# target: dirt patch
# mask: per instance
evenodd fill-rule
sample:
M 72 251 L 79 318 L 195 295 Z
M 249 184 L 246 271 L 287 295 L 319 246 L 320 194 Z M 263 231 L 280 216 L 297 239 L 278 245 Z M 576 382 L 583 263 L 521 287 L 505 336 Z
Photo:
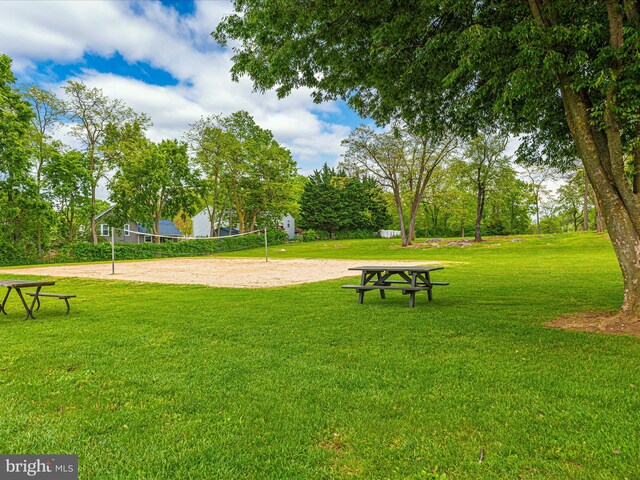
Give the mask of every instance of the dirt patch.
M 361 273 L 348 268 L 366 265 L 389 265 L 388 261 L 352 260 L 282 259 L 266 260 L 254 258 L 208 258 L 177 258 L 146 261 L 116 262 L 115 275 L 111 275 L 111 264 L 107 263 L 0 269 L 0 274 L 31 275 L 88 278 L 174 284 L 195 284 L 218 287 L 251 288 L 273 287 L 307 283 L 340 278 L 357 276 Z M 436 262 L 390 262 L 394 265 L 430 265 Z
M 631 335 L 640 337 L 640 321 L 637 317 L 631 318 L 624 316 L 614 312 L 585 312 L 567 315 L 564 315 L 552 321 L 545 323 L 545 326 L 552 328 L 560 328 L 577 331 L 586 331 L 611 334 L 616 334 Z

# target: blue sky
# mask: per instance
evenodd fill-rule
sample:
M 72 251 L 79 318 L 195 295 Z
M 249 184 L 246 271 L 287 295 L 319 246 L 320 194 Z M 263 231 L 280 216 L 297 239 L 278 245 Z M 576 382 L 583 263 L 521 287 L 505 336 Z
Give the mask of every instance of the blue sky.
M 231 51 L 218 46 L 210 34 L 224 15 L 231 12 L 231 2 L 217 0 L 67 1 L 9 1 L 2 2 L 3 26 L 0 30 L 0 51 L 15 59 L 13 68 L 20 81 L 38 84 L 61 94 L 60 86 L 67 80 L 75 79 L 100 88 L 110 96 L 121 98 L 133 108 L 150 116 L 154 124 L 148 134 L 154 139 L 179 138 L 191 123 L 209 114 L 227 114 L 242 109 L 247 110 L 263 128 L 269 128 L 279 141 L 291 150 L 303 174 L 326 163 L 335 165 L 343 152 L 339 142 L 364 121 L 341 101 L 314 105 L 307 90 L 297 91 L 285 99 L 279 101 L 274 92 L 255 93 L 248 78 L 234 84 L 230 79 Z M 65 131 L 58 133 L 65 140 Z

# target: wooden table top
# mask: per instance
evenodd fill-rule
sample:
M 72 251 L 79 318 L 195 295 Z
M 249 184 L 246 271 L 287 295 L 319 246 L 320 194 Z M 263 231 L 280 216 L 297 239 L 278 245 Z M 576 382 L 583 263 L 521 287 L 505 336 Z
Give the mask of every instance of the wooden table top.
M 373 272 L 413 272 L 424 273 L 432 271 L 445 269 L 441 266 L 363 266 L 359 267 L 353 267 L 348 270 L 353 270 Z
M 56 285 L 54 281 L 47 281 L 25 280 L 0 280 L 0 287 L 23 288 L 36 287 Z

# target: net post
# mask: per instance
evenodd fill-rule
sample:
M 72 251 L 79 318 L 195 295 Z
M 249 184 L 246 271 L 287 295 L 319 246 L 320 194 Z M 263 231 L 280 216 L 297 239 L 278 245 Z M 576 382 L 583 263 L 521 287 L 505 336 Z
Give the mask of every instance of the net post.
M 269 261 L 268 256 L 268 246 L 267 233 L 267 229 L 265 226 L 264 233 L 265 252 L 265 261 L 267 262 Z
M 111 226 L 111 250 L 112 270 L 112 275 L 115 275 L 115 228 Z

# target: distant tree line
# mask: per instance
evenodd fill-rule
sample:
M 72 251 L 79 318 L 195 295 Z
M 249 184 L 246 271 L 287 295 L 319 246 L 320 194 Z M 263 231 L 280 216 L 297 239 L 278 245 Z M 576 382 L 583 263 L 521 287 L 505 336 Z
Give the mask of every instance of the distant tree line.
M 107 221 L 117 227 L 133 220 L 158 234 L 160 218 L 185 217 L 205 208 L 209 208 L 213 234 L 219 231 L 221 225 L 236 227 L 242 232 L 277 225 L 285 212 L 295 213 L 302 186 L 296 164 L 288 150 L 276 142 L 271 132 L 258 126 L 247 112 L 240 111 L 227 116 L 210 116 L 195 122 L 182 138 L 153 141 L 147 136 L 151 121 L 146 115 L 134 111 L 120 100 L 108 97 L 99 89 L 90 87 L 81 82 L 69 81 L 63 87 L 64 99 L 36 86 L 18 86 L 11 70 L 11 58 L 0 54 L 0 259 L 36 259 L 41 258 L 67 244 L 80 241 L 99 242 L 95 216 L 113 203 L 114 207 Z M 55 138 L 61 129 L 74 138 L 74 147 L 67 146 Z M 100 186 L 109 190 L 109 202 L 97 198 Z
M 381 132 L 362 125 L 344 140 L 345 154 L 336 169 L 325 165 L 307 177 L 298 176 L 296 163 L 287 149 L 277 143 L 270 131 L 261 128 L 247 112 L 208 116 L 195 121 L 180 139 L 151 140 L 148 135 L 151 119 L 82 82 L 69 81 L 64 85 L 65 99 L 36 86 L 18 87 L 11 71 L 11 59 L 3 54 L 0 58 L 0 88 L 1 96 L 0 142 L 0 258 L 41 258 L 65 244 L 81 241 L 99 242 L 95 216 L 110 204 L 96 197 L 99 186 L 106 186 L 113 209 L 108 221 L 115 227 L 134 220 L 158 234 L 160 218 L 187 217 L 205 208 L 211 222 L 210 236 L 219 235 L 222 227 L 231 226 L 243 232 L 278 224 L 284 213 L 293 213 L 310 238 L 317 232 L 327 236 L 371 236 L 380 229 L 399 229 L 404 246 L 421 236 L 472 236 L 480 242 L 483 235 L 539 233 L 595 228 L 603 230 L 602 214 L 581 169 L 563 170 L 564 185 L 554 194 L 547 190 L 548 180 L 561 173 L 506 156 L 507 137 L 490 131 L 465 140 L 451 135 L 416 133 L 398 120 Z M 65 129 L 76 141 L 74 149 L 54 139 L 59 129 Z
M 416 237 L 469 237 L 481 242 L 483 236 L 535 233 L 554 233 L 592 229 L 603 230 L 603 223 L 588 183 L 584 182 L 584 172 L 576 167 L 561 170 L 548 166 L 532 165 L 526 159 L 506 155 L 508 136 L 486 132 L 466 140 L 447 136 L 417 135 L 398 122 L 383 132 L 375 131 L 367 127 L 357 128 L 344 142 L 347 151 L 337 170 L 325 166 L 311 175 L 305 185 L 300 204 L 300 226 L 326 232 L 328 238 L 356 228 L 371 230 L 388 229 L 399 230 L 403 245 L 410 245 Z M 359 196 L 343 186 L 350 185 L 348 181 L 365 184 L 371 196 Z M 561 185 L 555 193 L 549 189 L 550 181 Z

